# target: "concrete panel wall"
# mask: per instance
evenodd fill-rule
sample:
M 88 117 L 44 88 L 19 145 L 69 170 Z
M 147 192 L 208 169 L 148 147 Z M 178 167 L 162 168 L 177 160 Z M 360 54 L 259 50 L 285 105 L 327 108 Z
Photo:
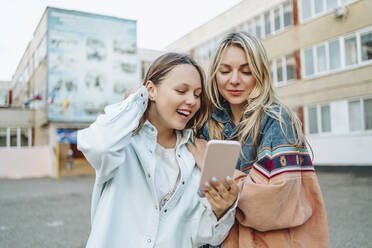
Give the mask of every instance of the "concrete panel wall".
M 372 65 L 359 67 L 351 70 L 346 70 L 335 74 L 331 74 L 306 80 L 299 81 L 276 89 L 280 98 L 287 104 L 292 107 L 303 106 L 326 102 L 341 100 L 341 99 L 372 95 L 372 80 L 371 76 L 372 70 Z
M 340 135 L 322 136 L 310 136 L 309 141 L 311 145 L 314 152 L 314 159 L 313 163 L 316 165 L 372 165 L 372 134 L 365 133 L 361 134 Z
M 18 148 L 0 148 L 0 178 L 11 178 L 16 179 L 20 178 L 41 177 L 55 177 L 55 169 L 53 161 L 54 160 L 53 154 L 50 148 L 45 146 L 45 147 Z

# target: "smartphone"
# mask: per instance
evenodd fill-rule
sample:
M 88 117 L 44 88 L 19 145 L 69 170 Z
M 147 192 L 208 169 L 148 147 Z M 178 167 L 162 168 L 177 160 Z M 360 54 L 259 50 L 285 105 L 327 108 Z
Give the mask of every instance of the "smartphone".
M 203 165 L 202 169 L 200 182 L 199 187 L 199 194 L 203 195 L 204 190 L 206 189 L 205 184 L 211 181 L 212 178 L 215 177 L 220 181 L 225 182 L 226 177 L 229 176 L 233 178 L 235 167 L 240 154 L 241 148 L 241 144 L 237 141 L 223 140 L 210 140 L 206 146 L 206 151 L 204 155 Z

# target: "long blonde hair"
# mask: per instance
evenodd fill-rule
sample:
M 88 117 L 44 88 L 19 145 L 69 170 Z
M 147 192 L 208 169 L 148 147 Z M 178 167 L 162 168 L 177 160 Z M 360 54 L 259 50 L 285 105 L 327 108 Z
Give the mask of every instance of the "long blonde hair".
M 202 126 L 206 121 L 208 117 L 207 111 L 208 99 L 204 90 L 205 86 L 205 74 L 203 69 L 189 56 L 185 54 L 175 53 L 171 52 L 162 55 L 152 62 L 145 76 L 143 81 L 143 85 L 146 85 L 146 82 L 151 81 L 155 85 L 159 85 L 166 76 L 172 69 L 178 65 L 186 64 L 191 65 L 198 71 L 200 77 L 201 83 L 202 92 L 200 96 L 200 108 L 194 116 L 187 123 L 185 128 L 190 128 L 194 130 L 201 130 Z M 149 101 L 147 108 L 139 123 L 139 127 L 135 130 L 134 134 L 137 134 L 142 127 L 144 123 L 148 117 L 148 111 L 150 107 L 151 102 Z
M 212 113 L 216 108 L 223 109 L 222 105 L 225 100 L 221 95 L 218 90 L 216 75 L 225 52 L 229 46 L 235 46 L 243 49 L 246 55 L 248 61 L 248 65 L 256 81 L 256 85 L 250 94 L 247 100 L 247 104 L 242 114 L 242 118 L 238 135 L 239 140 L 242 144 L 246 142 L 249 136 L 253 135 L 253 144 L 258 152 L 261 118 L 264 113 L 276 119 L 280 122 L 281 129 L 290 144 L 287 134 L 287 124 L 292 125 L 293 136 L 296 139 L 294 145 L 300 147 L 307 143 L 306 139 L 302 131 L 302 125 L 300 121 L 294 113 L 289 108 L 279 101 L 272 86 L 268 60 L 265 49 L 259 39 L 249 33 L 243 32 L 235 32 L 225 35 L 218 45 L 216 52 L 209 69 L 209 78 L 206 87 L 206 92 L 211 103 L 209 113 Z M 211 118 L 208 119 L 208 128 L 210 139 L 224 139 L 221 131 L 224 126 Z M 291 123 L 284 123 L 282 115 L 283 110 L 289 115 Z

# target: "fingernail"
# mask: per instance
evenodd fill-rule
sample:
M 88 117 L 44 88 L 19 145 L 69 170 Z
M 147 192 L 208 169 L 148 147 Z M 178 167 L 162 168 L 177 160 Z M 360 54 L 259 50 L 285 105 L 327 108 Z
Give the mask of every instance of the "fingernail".
M 217 178 L 215 177 L 213 177 L 212 180 L 213 182 L 217 182 Z
M 230 176 L 228 176 L 226 177 L 227 181 L 231 181 L 232 180 Z
M 207 188 L 211 186 L 210 185 L 209 183 L 205 183 L 205 185 Z

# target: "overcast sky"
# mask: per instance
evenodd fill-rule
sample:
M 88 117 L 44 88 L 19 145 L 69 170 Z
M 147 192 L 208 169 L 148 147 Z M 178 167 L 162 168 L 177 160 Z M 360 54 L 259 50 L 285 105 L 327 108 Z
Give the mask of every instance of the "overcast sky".
M 201 25 L 232 7 L 242 0 L 130 0 L 24 0 L 0 0 L 0 30 L 1 34 L 0 43 L 0 80 L 10 80 L 21 58 L 46 7 L 49 6 L 69 9 L 89 12 L 137 20 L 138 45 L 140 48 L 163 49 L 169 44 Z

